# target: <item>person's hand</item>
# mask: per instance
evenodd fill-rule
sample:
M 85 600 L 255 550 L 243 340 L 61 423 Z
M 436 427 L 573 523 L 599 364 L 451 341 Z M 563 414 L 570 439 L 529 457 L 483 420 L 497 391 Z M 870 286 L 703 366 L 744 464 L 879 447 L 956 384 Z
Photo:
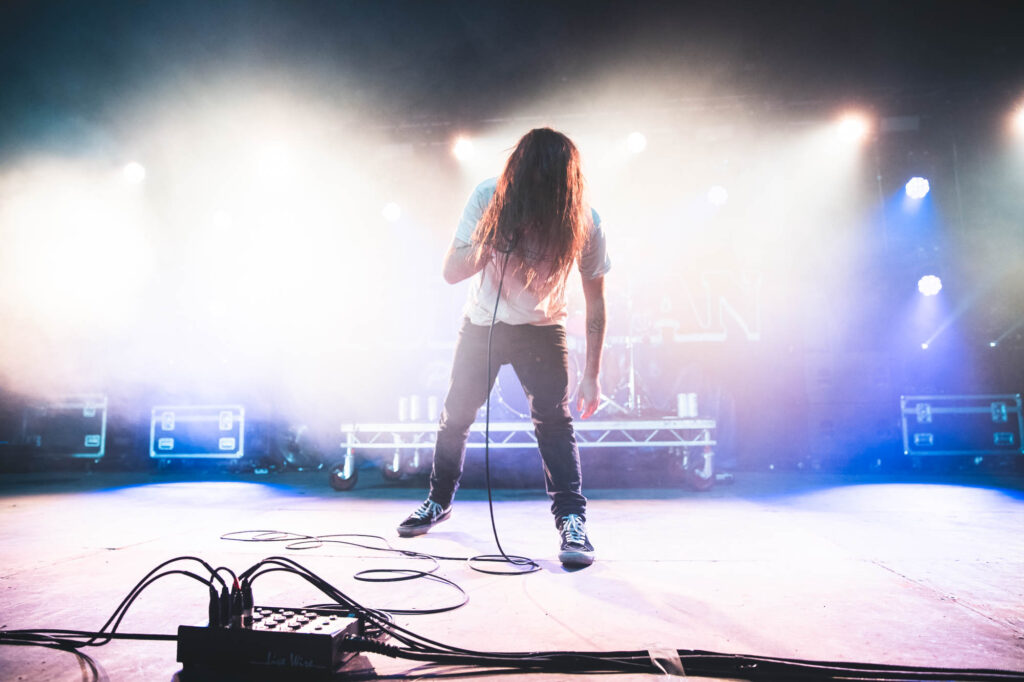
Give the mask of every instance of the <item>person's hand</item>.
M 577 409 L 580 413 L 580 419 L 586 419 L 593 415 L 600 405 L 601 390 L 597 377 L 584 376 L 579 387 L 577 402 Z

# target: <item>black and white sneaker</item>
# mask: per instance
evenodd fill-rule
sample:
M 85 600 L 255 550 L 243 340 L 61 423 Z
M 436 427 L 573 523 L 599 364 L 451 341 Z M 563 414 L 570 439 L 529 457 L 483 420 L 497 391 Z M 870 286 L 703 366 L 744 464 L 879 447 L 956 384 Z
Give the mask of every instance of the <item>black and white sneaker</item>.
M 402 537 L 411 537 L 425 534 L 435 525 L 448 519 L 451 514 L 451 506 L 445 508 L 428 498 L 408 517 L 397 527 L 398 535 Z
M 558 557 L 561 563 L 569 567 L 579 567 L 591 565 L 594 560 L 594 549 L 587 537 L 585 525 L 583 520 L 578 514 L 570 514 L 561 518 L 558 523 L 561 539 L 561 547 Z

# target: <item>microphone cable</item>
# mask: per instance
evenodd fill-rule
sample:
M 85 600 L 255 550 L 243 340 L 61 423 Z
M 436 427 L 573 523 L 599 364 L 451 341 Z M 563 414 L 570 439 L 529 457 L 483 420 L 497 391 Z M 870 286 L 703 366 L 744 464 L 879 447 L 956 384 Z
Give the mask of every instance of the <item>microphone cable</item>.
M 492 318 L 488 333 L 486 369 L 485 431 L 484 433 L 485 475 L 490 519 L 493 536 L 500 554 L 488 554 L 471 557 L 468 562 L 471 568 L 480 572 L 497 575 L 518 575 L 531 573 L 540 570 L 540 565 L 534 560 L 527 557 L 507 554 L 501 545 L 496 526 L 490 473 L 489 456 L 490 400 L 492 388 L 491 377 L 492 349 L 493 335 L 497 320 L 497 311 L 501 296 L 506 269 L 511 253 L 517 240 L 513 237 L 508 248 L 504 253 Z M 520 568 L 513 570 L 493 570 L 474 565 L 480 563 L 506 563 Z

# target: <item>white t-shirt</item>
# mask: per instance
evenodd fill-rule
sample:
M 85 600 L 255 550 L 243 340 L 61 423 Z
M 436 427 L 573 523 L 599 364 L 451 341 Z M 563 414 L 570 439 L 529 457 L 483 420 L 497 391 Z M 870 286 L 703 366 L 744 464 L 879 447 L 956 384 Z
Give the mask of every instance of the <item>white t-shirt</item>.
M 564 324 L 567 317 L 567 304 L 564 286 L 557 297 L 551 294 L 541 297 L 527 290 L 522 276 L 514 272 L 514 268 L 508 267 L 506 271 L 496 321 L 516 325 L 522 324 L 541 325 Z M 473 324 L 487 326 L 491 324 L 504 255 L 498 253 L 473 279 L 463 312 Z M 611 267 L 606 247 L 606 238 L 599 214 L 591 208 L 592 219 L 587 239 L 578 262 L 579 271 L 584 279 L 595 279 L 607 273 Z M 467 245 L 471 243 L 473 232 L 496 191 L 497 178 L 491 178 L 478 185 L 468 200 L 455 234 L 456 245 Z

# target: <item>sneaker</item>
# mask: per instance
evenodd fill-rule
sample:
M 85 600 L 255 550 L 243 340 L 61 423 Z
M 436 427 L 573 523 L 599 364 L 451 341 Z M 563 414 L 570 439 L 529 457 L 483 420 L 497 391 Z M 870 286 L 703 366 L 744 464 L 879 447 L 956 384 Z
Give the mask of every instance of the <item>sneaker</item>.
M 451 506 L 445 508 L 428 498 L 408 517 L 397 527 L 398 535 L 402 537 L 411 537 L 425 534 L 435 525 L 449 518 L 451 513 Z
M 594 562 L 594 549 L 587 537 L 585 525 L 583 520 L 578 514 L 570 514 L 561 518 L 558 524 L 561 537 L 561 547 L 558 557 L 562 564 L 572 567 L 587 566 Z

